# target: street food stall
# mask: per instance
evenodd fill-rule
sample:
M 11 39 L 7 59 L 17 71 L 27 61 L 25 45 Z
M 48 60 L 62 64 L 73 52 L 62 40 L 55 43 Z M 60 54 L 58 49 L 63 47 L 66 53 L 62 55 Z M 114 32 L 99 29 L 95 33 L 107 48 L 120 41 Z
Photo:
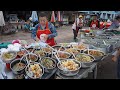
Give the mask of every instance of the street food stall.
M 1 48 L 0 51 L 0 72 L 2 73 L 0 76 L 1 79 L 48 79 L 52 77 L 55 79 L 80 79 L 85 78 L 87 77 L 89 72 L 93 72 L 93 78 L 96 79 L 97 75 L 97 63 L 105 59 L 106 57 L 114 52 L 116 47 L 118 47 L 120 42 L 119 38 L 114 34 L 113 33 L 102 30 L 103 31 L 97 30 L 90 30 L 82 29 L 81 32 L 81 38 L 79 42 L 78 43 L 74 42 L 66 43 L 59 43 L 56 45 L 52 47 L 44 43 L 37 43 L 39 42 L 29 44 L 29 46 L 24 40 L 20 40 L 12 42 L 5 48 Z

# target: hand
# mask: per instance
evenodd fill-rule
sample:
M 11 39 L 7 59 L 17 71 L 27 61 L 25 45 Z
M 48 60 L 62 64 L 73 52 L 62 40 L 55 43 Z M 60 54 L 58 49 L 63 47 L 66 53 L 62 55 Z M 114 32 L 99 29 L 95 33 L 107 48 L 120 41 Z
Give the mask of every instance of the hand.
M 117 61 L 117 57 L 114 56 L 112 59 L 112 61 L 116 62 Z
M 45 35 L 45 40 L 49 39 L 48 38 L 48 35 Z

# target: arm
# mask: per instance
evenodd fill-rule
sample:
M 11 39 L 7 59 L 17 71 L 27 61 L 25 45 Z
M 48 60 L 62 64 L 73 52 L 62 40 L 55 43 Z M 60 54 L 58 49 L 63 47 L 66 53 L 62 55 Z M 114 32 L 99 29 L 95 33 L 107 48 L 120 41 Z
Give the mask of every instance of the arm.
M 36 33 L 38 29 L 39 24 L 38 23 L 32 31 L 31 35 L 34 40 L 36 40 Z
M 57 32 L 55 26 L 51 23 L 49 23 L 49 27 L 51 32 L 53 33 L 48 35 L 48 39 L 50 39 L 57 36 Z

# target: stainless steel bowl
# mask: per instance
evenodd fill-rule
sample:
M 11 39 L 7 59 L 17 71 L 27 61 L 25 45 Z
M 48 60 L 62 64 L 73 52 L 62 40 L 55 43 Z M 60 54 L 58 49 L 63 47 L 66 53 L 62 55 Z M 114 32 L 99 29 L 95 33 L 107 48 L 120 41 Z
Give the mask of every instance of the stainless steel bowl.
M 68 54 L 67 55 L 69 56 L 66 58 L 60 58 L 58 54 L 58 58 L 63 59 L 69 59 L 71 56 L 71 54 L 67 52 L 63 51 L 58 51 L 58 53 Z
M 30 64 L 29 63 L 25 69 L 26 75 L 29 77 L 27 78 L 34 79 L 41 79 L 41 77 L 42 77 L 44 73 L 44 69 L 39 63 L 35 62 L 31 62 Z M 30 65 L 33 65 L 34 64 L 39 64 L 39 65 L 42 70 L 42 74 L 38 77 L 37 78 L 30 76 L 30 73 L 28 71 Z
M 57 65 L 58 69 L 60 73 L 66 76 L 72 76 L 77 75 L 81 67 L 81 63 L 77 61 L 74 59 L 66 59 L 67 60 L 72 60 L 80 66 L 76 69 L 78 70 L 65 70 L 61 69 L 60 64 L 61 66 L 61 62 L 58 62 Z M 63 59 L 60 61 L 65 60 L 65 59 L 64 59 Z
M 80 61 L 76 60 L 79 62 L 81 62 L 81 66 L 82 68 L 86 68 L 90 67 L 95 60 L 94 56 L 87 54 L 83 53 L 79 53 L 82 55 L 85 55 L 91 57 L 91 61 L 87 62 Z M 78 54 L 74 56 L 78 57 L 76 56 L 79 55 L 79 54 Z
M 27 61 L 28 62 L 34 62 L 38 61 L 38 56 L 36 54 L 32 53 L 29 53 L 25 55 L 21 58 Z M 27 57 L 29 57 L 29 55 L 35 56 L 37 58 L 35 60 L 31 60 Z
M 6 52 L 1 55 L 1 59 L 4 61 L 2 62 L 9 63 L 17 57 L 17 52 L 11 51 L 7 52 Z M 13 57 L 9 59 L 5 59 L 4 57 L 5 53 L 13 53 L 15 55 Z
M 53 71 L 53 69 L 57 68 L 56 67 L 57 62 L 56 61 L 55 59 L 48 57 L 44 57 L 40 60 L 40 64 L 44 67 L 45 72 L 49 73 Z M 53 61 L 54 65 L 54 67 L 52 68 L 48 68 L 42 64 L 42 61 L 46 58 Z
M 96 59 L 93 61 L 98 61 L 102 59 L 105 55 L 105 53 L 99 50 L 94 49 L 90 49 L 88 50 L 98 51 L 104 54 L 102 55 L 104 56 L 95 56 L 91 55 Z M 87 54 L 88 54 L 87 49 L 83 52 Z
M 15 71 L 13 68 L 14 65 L 20 62 L 20 60 L 20 59 L 16 59 L 14 60 L 10 63 L 10 67 L 13 73 L 16 74 L 20 74 L 24 73 L 25 68 L 26 68 L 27 62 L 28 61 L 22 60 L 21 61 L 21 63 L 24 63 L 25 65 L 25 67 L 24 68 L 18 71 Z

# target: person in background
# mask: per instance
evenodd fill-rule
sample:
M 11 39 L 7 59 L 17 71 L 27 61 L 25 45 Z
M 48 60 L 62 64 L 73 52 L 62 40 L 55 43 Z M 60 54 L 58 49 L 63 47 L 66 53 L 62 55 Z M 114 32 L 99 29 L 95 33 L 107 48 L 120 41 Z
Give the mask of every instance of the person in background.
M 46 43 L 51 46 L 57 45 L 56 44 L 56 43 L 54 39 L 54 37 L 58 36 L 57 35 L 57 32 L 55 27 L 52 23 L 48 22 L 47 17 L 45 13 L 41 13 L 39 17 L 39 23 L 36 25 L 34 30 L 32 30 L 32 38 L 36 41 L 40 41 L 42 36 L 43 38 L 44 36 L 45 43 Z
M 112 61 L 117 62 L 117 78 L 120 79 L 120 46 L 119 49 L 118 49 L 112 54 L 113 58 L 112 56 Z
M 32 22 L 28 19 L 24 25 L 24 30 L 27 31 L 31 31 L 32 26 L 31 25 L 30 23 Z
M 78 19 L 77 17 L 77 19 L 74 23 L 72 27 L 74 37 L 74 41 L 77 41 L 78 40 L 77 36 L 80 28 L 81 30 L 83 26 L 83 16 L 81 14 Z
M 115 62 L 117 62 L 117 78 L 120 79 L 120 48 L 119 46 L 117 50 L 116 48 L 116 51 L 112 54 L 113 56 L 112 60 Z M 110 30 L 114 30 L 114 29 L 118 31 L 120 31 L 120 29 L 118 29 L 120 25 L 119 22 L 120 24 L 120 16 L 117 16 L 110 27 L 109 28 Z
M 92 29 L 99 29 L 100 27 L 100 23 L 98 19 L 96 14 L 93 14 L 92 17 L 92 19 L 89 23 L 89 27 Z
M 115 29 L 118 31 L 120 31 L 119 27 L 120 25 L 120 15 L 118 15 L 118 17 L 117 15 L 115 19 L 109 28 L 107 28 L 112 30 Z

